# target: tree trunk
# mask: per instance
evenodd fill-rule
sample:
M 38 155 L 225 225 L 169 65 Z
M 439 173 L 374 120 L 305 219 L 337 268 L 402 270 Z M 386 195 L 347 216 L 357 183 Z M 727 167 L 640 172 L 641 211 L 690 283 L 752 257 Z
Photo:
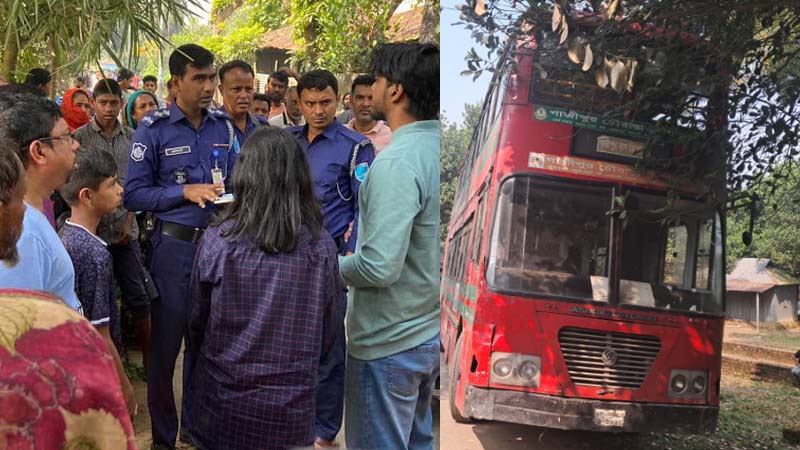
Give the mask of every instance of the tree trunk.
M 440 6 L 440 0 L 426 0 L 420 32 L 419 41 L 421 43 L 427 43 L 439 45 L 439 28 Z
M 61 92 L 63 87 L 63 75 L 57 72 L 57 70 L 61 64 L 61 54 L 59 50 L 54 36 L 51 35 L 48 41 L 48 46 L 51 56 L 51 64 L 49 69 L 52 76 L 52 82 L 50 85 L 50 90 L 47 94 L 50 98 L 54 98 L 54 92 Z
M 17 61 L 19 53 L 19 48 L 16 33 L 13 24 L 9 24 L 9 28 L 6 35 L 4 45 L 3 68 L 3 78 L 8 82 L 17 82 L 15 74 L 17 66 Z

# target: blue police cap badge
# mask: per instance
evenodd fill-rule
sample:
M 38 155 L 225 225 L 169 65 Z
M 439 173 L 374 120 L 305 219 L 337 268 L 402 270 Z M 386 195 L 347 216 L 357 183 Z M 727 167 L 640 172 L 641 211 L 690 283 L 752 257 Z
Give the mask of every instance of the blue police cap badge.
M 132 145 L 132 151 L 130 156 L 133 161 L 139 162 L 143 161 L 145 153 L 147 149 L 146 145 L 137 142 Z
M 364 162 L 356 165 L 354 171 L 355 178 L 360 182 L 364 182 L 366 178 L 369 168 L 368 163 Z

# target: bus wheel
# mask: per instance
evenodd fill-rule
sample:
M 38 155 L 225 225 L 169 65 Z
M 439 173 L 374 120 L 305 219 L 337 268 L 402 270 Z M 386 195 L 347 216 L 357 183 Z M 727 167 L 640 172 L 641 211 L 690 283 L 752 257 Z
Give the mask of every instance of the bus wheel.
M 471 423 L 474 421 L 471 418 L 463 416 L 456 406 L 456 394 L 461 375 L 460 370 L 460 359 L 462 350 L 463 332 L 457 340 L 455 353 L 449 368 L 449 381 L 448 398 L 451 415 L 455 422 L 460 423 Z

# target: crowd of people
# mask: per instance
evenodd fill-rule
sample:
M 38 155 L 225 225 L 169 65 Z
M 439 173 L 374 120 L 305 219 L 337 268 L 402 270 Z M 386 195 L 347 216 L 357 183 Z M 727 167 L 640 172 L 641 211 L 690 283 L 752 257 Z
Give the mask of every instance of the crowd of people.
M 96 448 L 136 448 L 130 420 L 140 409 L 120 355 L 123 349 L 117 293 L 134 318 L 132 324 L 144 357 L 153 449 L 174 449 L 179 439 L 202 450 L 348 447 L 367 450 L 434 448 L 430 402 L 439 372 L 439 52 L 436 45 L 407 43 L 379 45 L 373 52 L 370 73 L 356 77 L 347 93 L 349 109 L 336 117 L 341 94 L 335 74 L 321 68 L 299 74 L 285 67 L 270 76 L 265 93 L 256 93 L 253 67 L 239 59 L 217 65 L 211 52 L 195 44 L 182 45 L 169 57 L 169 97 L 157 97 L 157 77 L 144 76 L 142 90 L 132 89 L 133 72 L 123 68 L 116 79 L 100 79 L 90 91 L 79 83 L 64 93 L 59 105 L 45 97 L 52 81 L 49 72 L 34 68 L 24 84 L 0 86 L 0 306 L 0 328 L 20 330 L 11 341 L 0 341 L 0 443 L 13 448 L 71 448 L 79 442 L 92 442 Z M 180 417 L 174 396 L 173 375 L 183 347 L 183 366 Z M 345 444 L 336 441 L 345 420 Z M 44 396 L 43 383 L 55 390 Z M 214 105 L 215 91 L 223 101 Z

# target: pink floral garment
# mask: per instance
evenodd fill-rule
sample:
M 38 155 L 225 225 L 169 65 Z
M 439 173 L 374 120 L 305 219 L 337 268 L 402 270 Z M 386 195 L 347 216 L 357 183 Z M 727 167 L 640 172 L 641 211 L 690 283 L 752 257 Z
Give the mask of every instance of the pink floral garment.
M 82 316 L 66 307 L 55 297 L 32 291 L 0 289 L 0 449 L 17 450 L 56 450 L 61 449 L 136 450 L 133 431 L 112 358 L 100 336 Z

